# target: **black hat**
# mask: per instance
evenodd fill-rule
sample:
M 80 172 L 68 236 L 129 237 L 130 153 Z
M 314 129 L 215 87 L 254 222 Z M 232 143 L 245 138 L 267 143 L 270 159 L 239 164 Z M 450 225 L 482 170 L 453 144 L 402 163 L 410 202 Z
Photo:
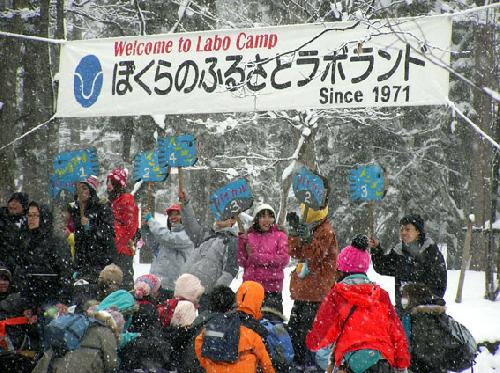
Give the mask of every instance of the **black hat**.
M 22 192 L 16 192 L 12 194 L 8 201 L 8 203 L 9 203 L 14 200 L 19 202 L 22 206 L 24 211 L 28 211 L 28 207 L 29 199 L 27 194 Z
M 363 234 L 357 234 L 353 239 L 351 243 L 351 246 L 353 246 L 361 250 L 366 251 L 368 248 L 369 244 L 369 240 L 367 236 Z
M 209 297 L 209 307 L 212 312 L 219 312 L 224 313 L 230 310 L 233 306 L 235 304 L 236 298 L 235 294 L 230 287 L 222 285 L 217 285 L 212 291 Z
M 421 217 L 420 215 L 411 213 L 412 214 L 405 215 L 400 221 L 400 225 L 405 225 L 410 224 L 414 225 L 421 235 L 425 235 L 425 225 L 424 221 Z

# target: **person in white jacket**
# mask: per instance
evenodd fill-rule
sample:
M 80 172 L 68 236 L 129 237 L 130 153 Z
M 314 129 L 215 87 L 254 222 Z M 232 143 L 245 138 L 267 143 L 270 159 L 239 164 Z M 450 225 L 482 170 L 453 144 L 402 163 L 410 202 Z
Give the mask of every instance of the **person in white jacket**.
M 179 204 L 174 204 L 165 210 L 168 218 L 166 226 L 154 219 L 151 213 L 147 213 L 144 218 L 144 223 L 141 230 L 141 235 L 146 245 L 154 249 L 155 255 L 150 269 L 150 273 L 160 278 L 161 282 L 162 298 L 172 298 L 174 293 L 175 285 L 175 280 L 182 274 L 180 271 L 187 259 L 191 254 L 194 248 L 194 244 L 187 235 L 181 220 Z

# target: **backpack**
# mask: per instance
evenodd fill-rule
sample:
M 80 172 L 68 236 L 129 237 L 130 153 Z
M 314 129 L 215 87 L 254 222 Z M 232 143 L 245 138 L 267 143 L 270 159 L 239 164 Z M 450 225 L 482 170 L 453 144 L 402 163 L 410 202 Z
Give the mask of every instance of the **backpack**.
M 430 367 L 449 370 L 458 372 L 471 367 L 475 364 L 475 360 L 477 353 L 477 344 L 474 338 L 466 327 L 452 318 L 451 316 L 444 314 L 438 315 L 423 315 L 417 316 L 416 320 L 412 323 L 412 337 L 411 352 L 412 356 L 423 362 Z
M 83 338 L 90 326 L 97 324 L 101 324 L 99 321 L 81 314 L 67 314 L 58 317 L 50 322 L 47 326 L 45 331 L 48 345 L 52 350 L 56 357 L 60 357 L 65 356 L 66 352 L 78 349 Z
M 294 357 L 294 352 L 291 338 L 282 322 L 278 321 L 271 321 L 263 318 L 260 322 L 266 329 L 268 333 L 266 340 L 266 346 L 268 349 L 273 364 L 280 370 L 284 368 L 292 365 Z
M 162 326 L 166 327 L 170 326 L 171 321 L 176 307 L 179 301 L 179 299 L 175 298 L 171 299 L 167 299 L 162 303 L 156 306 L 157 311 L 159 316 L 159 320 Z
M 206 358 L 213 361 L 218 362 L 235 363 L 238 359 L 238 345 L 240 333 L 240 327 L 241 321 L 239 315 L 233 312 L 231 313 L 217 315 L 208 322 L 204 328 L 201 355 Z

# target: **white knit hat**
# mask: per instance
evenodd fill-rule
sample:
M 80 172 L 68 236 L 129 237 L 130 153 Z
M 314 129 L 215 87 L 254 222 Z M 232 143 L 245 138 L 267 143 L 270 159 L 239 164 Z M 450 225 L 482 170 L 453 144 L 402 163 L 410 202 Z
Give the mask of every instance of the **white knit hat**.
M 188 273 L 184 273 L 178 278 L 175 283 L 174 297 L 178 297 L 187 300 L 191 301 L 193 303 L 198 303 L 201 296 L 204 293 L 205 289 L 202 285 L 198 277 Z
M 254 209 L 253 214 L 253 219 L 255 219 L 259 212 L 260 212 L 264 210 L 268 210 L 272 212 L 275 217 L 276 215 L 274 208 L 268 204 L 264 204 L 261 204 Z
M 196 309 L 194 305 L 191 301 L 180 300 L 177 305 L 172 316 L 171 323 L 172 326 L 176 326 L 185 327 L 190 326 L 196 318 Z

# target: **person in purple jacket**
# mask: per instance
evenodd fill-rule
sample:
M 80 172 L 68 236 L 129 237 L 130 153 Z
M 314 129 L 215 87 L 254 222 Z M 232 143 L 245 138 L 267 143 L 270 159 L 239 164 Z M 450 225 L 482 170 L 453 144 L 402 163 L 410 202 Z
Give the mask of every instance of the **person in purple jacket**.
M 264 305 L 268 307 L 272 307 L 283 313 L 283 300 L 282 296 L 284 273 L 284 269 L 287 265 L 290 258 L 288 254 L 288 239 L 286 233 L 275 224 L 275 211 L 269 204 L 261 204 L 255 208 L 253 216 L 253 225 L 249 228 L 248 232 L 239 235 L 238 246 L 238 263 L 244 270 L 243 281 L 254 281 L 260 283 L 264 287 L 265 293 Z

